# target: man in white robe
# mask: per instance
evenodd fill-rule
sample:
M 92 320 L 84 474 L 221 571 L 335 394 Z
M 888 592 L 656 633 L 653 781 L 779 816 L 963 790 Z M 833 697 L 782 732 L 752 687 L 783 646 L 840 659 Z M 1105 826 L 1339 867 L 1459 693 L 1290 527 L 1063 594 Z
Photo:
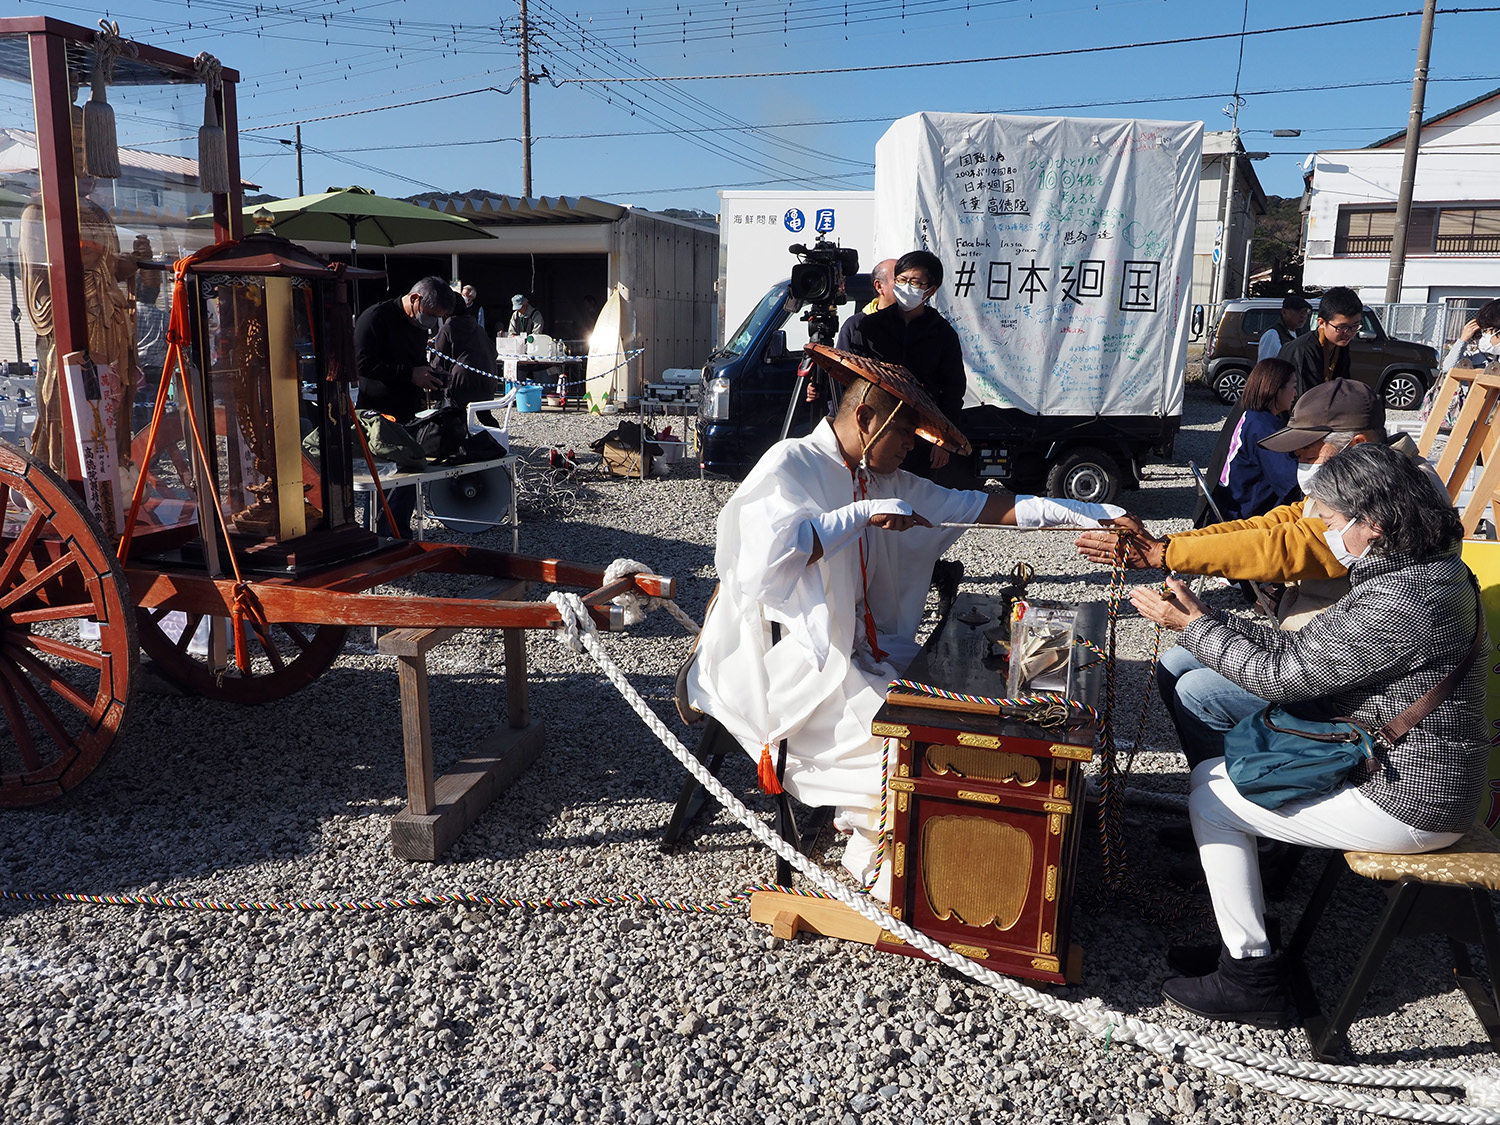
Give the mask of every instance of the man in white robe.
M 899 468 L 922 421 L 960 437 L 917 388 L 922 414 L 882 388 L 859 380 L 847 391 L 835 418 L 820 424 L 808 437 L 783 441 L 767 452 L 719 515 L 716 563 L 720 582 L 688 673 L 688 697 L 693 706 L 717 719 L 754 759 L 773 754 L 782 737 L 788 740 L 784 787 L 807 806 L 836 806 L 835 826 L 852 834 L 843 865 L 863 884 L 874 878 L 880 834 L 883 740 L 870 732 L 891 680 L 900 675 L 921 649 L 916 640 L 933 564 L 963 531 L 943 523 L 1098 526 L 1124 509 L 994 492 L 949 490 Z M 888 864 L 873 892 L 889 899 Z M 779 626 L 779 642 L 772 642 L 772 624 Z

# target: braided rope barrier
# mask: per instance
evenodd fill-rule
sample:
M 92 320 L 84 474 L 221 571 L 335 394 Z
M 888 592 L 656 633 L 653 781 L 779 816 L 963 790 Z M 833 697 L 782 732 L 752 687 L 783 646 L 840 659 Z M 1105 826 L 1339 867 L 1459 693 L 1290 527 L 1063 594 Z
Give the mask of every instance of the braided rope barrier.
M 1067 714 L 1065 721 L 1057 724 L 1043 723 L 1038 725 L 1055 725 L 1072 727 L 1093 725 L 1100 721 L 1100 714 L 1095 708 L 1060 693 L 1045 692 L 1010 698 L 993 698 L 952 691 L 908 679 L 898 678 L 890 681 L 888 688 L 897 688 L 948 700 L 995 708 L 1002 711 L 1024 711 L 1031 708 L 1054 709 L 1062 708 Z
M 1443 1068 L 1389 1068 L 1346 1066 L 1290 1057 L 1143 1020 L 1100 1006 L 1057 998 L 1002 975 L 946 947 L 892 916 L 885 906 L 845 886 L 771 830 L 709 771 L 677 738 L 636 691 L 605 649 L 578 595 L 556 591 L 548 598 L 561 612 L 560 639 L 570 647 L 582 646 L 645 724 L 677 760 L 751 835 L 827 894 L 949 968 L 991 988 L 1016 1004 L 1061 1020 L 1110 1042 L 1130 1042 L 1163 1059 L 1183 1062 L 1265 1092 L 1309 1102 L 1405 1120 L 1500 1125 L 1500 1074 Z M 1473 1104 L 1439 1105 L 1340 1089 L 1336 1086 L 1464 1089 Z
M 458 893 L 379 900 L 266 902 L 201 900 L 152 895 L 98 895 L 0 890 L 0 900 L 154 906 L 206 911 L 305 912 L 371 911 L 437 907 L 453 904 L 540 910 L 646 905 L 689 913 L 716 914 L 745 903 L 750 891 L 771 889 L 804 897 L 837 900 L 945 966 L 993 990 L 1018 1005 L 1065 1022 L 1106 1042 L 1128 1042 L 1163 1060 L 1181 1062 L 1265 1092 L 1311 1103 L 1405 1120 L 1480 1125 L 1500 1125 L 1500 1070 L 1478 1071 L 1438 1067 L 1401 1068 L 1339 1065 L 1294 1058 L 1131 1017 L 1095 1002 L 1080 1003 L 1055 997 L 998 973 L 942 945 L 890 915 L 883 904 L 845 886 L 771 830 L 700 762 L 658 717 L 609 656 L 579 596 L 556 591 L 548 599 L 561 612 L 558 641 L 575 651 L 587 651 L 624 700 L 673 756 L 756 840 L 786 861 L 816 886 L 816 890 L 755 885 L 715 903 L 691 903 L 637 894 L 567 899 L 528 899 Z M 1470 1104 L 1417 1102 L 1338 1088 L 1347 1086 L 1398 1089 L 1462 1089 Z
M 748 902 L 748 891 L 718 901 L 693 903 L 635 893 L 567 899 L 531 899 L 464 893 L 450 893 L 375 900 L 309 900 L 275 901 L 191 899 L 156 895 L 97 895 L 62 892 L 23 892 L 0 889 L 0 900 L 126 906 L 150 906 L 205 912 L 227 912 L 250 913 L 373 912 L 403 909 L 422 909 L 456 905 L 512 907 L 541 911 L 626 906 L 650 906 L 686 913 L 706 914 L 721 913 Z

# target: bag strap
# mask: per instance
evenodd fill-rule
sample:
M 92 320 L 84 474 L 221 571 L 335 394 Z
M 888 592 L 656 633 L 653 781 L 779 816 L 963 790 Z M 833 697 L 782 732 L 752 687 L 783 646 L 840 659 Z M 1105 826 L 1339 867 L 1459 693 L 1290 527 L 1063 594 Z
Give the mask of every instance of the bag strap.
M 1469 576 L 1476 600 L 1476 629 L 1473 642 L 1464 658 L 1443 680 L 1411 704 L 1382 728 L 1377 735 L 1384 745 L 1392 747 L 1449 696 L 1454 688 L 1469 672 L 1484 645 L 1485 630 L 1484 613 L 1478 584 L 1471 570 Z
M 1293 735 L 1314 741 L 1326 743 L 1357 743 L 1366 742 L 1375 736 L 1358 720 L 1347 716 L 1334 716 L 1326 722 L 1347 724 L 1354 729 L 1347 731 L 1326 731 L 1310 730 L 1297 727 L 1285 727 L 1277 725 L 1273 717 L 1278 705 L 1272 704 L 1264 709 L 1260 716 L 1261 720 L 1268 729 L 1277 733 Z

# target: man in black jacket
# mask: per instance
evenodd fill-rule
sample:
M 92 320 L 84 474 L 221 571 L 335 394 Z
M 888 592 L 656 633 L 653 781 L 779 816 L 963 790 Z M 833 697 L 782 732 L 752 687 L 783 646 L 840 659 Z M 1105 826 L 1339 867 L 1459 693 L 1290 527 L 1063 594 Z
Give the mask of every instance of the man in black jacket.
M 465 408 L 469 403 L 493 398 L 495 391 L 496 357 L 491 341 L 472 315 L 472 309 L 460 302 L 442 325 L 432 343 L 432 369 L 442 377 L 448 403 Z
M 427 334 L 451 313 L 457 297 L 440 278 L 428 277 L 420 279 L 404 297 L 386 300 L 368 308 L 357 319 L 354 330 L 359 393 L 357 407 L 362 410 L 375 410 L 406 426 L 425 405 L 425 392 L 443 385 L 427 364 Z M 387 497 L 398 533 L 404 538 L 410 538 L 410 520 L 415 507 L 416 485 L 392 489 Z M 392 534 L 382 514 L 379 527 L 383 534 Z
M 424 392 L 441 386 L 441 380 L 428 368 L 426 353 L 428 336 L 452 310 L 456 296 L 440 278 L 426 277 L 416 282 L 406 296 L 385 300 L 365 310 L 356 321 L 354 332 L 357 366 L 360 410 L 376 410 L 406 425 L 424 405 Z
M 1358 333 L 1362 322 L 1363 304 L 1357 293 L 1347 287 L 1333 287 L 1325 293 L 1318 304 L 1318 330 L 1300 336 L 1282 349 L 1278 358 L 1291 363 L 1296 370 L 1299 397 L 1322 382 L 1349 377 L 1349 345 Z
M 896 261 L 892 291 L 894 302 L 863 317 L 850 331 L 849 348 L 856 353 L 907 368 L 947 416 L 956 419 L 963 407 L 966 383 L 961 344 L 954 328 L 928 303 L 944 278 L 942 262 L 932 253 L 919 250 L 906 253 Z M 916 445 L 900 467 L 929 478 L 948 464 L 948 453 L 918 438 Z

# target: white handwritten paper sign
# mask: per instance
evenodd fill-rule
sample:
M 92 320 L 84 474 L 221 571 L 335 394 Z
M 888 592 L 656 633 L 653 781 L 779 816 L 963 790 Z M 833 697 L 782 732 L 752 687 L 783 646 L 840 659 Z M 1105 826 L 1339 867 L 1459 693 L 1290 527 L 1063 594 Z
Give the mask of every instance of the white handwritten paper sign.
M 933 305 L 954 325 L 962 342 L 969 379 L 967 405 L 990 403 L 1048 416 L 1167 416 L 1181 413 L 1202 123 L 921 113 L 896 121 L 876 145 L 876 258 L 897 257 L 910 249 L 929 249 L 943 261 L 946 276 Z
M 72 435 L 78 450 L 86 504 L 99 519 L 108 539 L 117 536 L 123 527 L 124 515 L 117 446 L 117 412 L 121 407 L 121 384 L 112 365 L 94 363 L 86 353 L 74 352 L 63 357 L 63 370 L 68 386 Z

